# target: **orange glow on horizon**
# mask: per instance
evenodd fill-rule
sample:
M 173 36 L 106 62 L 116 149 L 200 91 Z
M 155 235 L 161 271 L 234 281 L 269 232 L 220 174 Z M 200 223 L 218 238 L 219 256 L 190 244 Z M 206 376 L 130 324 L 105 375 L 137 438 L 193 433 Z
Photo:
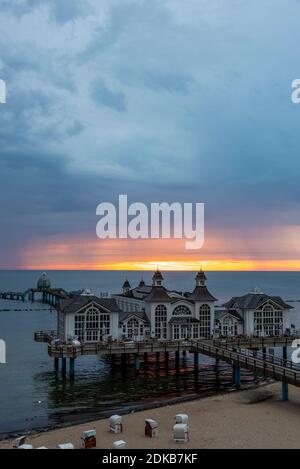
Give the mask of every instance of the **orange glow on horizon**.
M 100 264 L 73 263 L 71 264 L 57 264 L 53 263 L 47 264 L 22 266 L 22 269 L 27 270 L 98 270 L 143 271 L 154 271 L 158 266 L 161 271 L 195 271 L 199 270 L 200 265 L 203 270 L 210 271 L 300 271 L 300 260 L 248 260 L 227 259 L 223 260 L 186 261 L 168 261 L 162 260 L 150 261 L 124 262 Z
M 257 233 L 258 231 L 242 233 L 235 231 L 211 232 L 206 236 L 204 248 L 198 251 L 186 250 L 184 246 L 185 241 L 181 239 L 140 240 L 122 239 L 112 239 L 100 240 L 87 238 L 55 236 L 37 240 L 25 246 L 18 265 L 2 266 L 2 268 L 32 270 L 136 270 L 154 271 L 158 265 L 161 270 L 170 271 L 197 271 L 201 265 L 204 270 L 213 271 L 300 271 L 300 245 L 298 241 L 300 234 L 300 226 L 295 227 L 282 227 L 269 231 Z

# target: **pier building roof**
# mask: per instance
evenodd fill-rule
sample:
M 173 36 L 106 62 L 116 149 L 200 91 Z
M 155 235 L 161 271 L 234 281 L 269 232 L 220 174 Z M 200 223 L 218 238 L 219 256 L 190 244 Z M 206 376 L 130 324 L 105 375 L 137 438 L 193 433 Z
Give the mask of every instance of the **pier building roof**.
M 226 309 L 222 310 L 216 310 L 215 313 L 215 319 L 218 320 L 222 319 L 224 316 L 229 315 L 241 322 L 244 322 L 244 320 L 240 314 L 235 310 L 231 310 Z
M 229 309 L 233 308 L 245 310 L 250 309 L 257 309 L 261 307 L 268 301 L 276 303 L 280 308 L 285 309 L 293 309 L 293 307 L 285 302 L 281 297 L 277 296 L 270 296 L 266 294 L 256 293 L 251 293 L 238 297 L 234 297 L 228 302 L 222 305 Z
M 206 286 L 196 286 L 194 290 L 188 297 L 188 299 L 196 301 L 217 301 L 217 300 L 209 291 Z
M 95 296 L 78 296 L 80 297 L 64 299 L 59 302 L 58 310 L 66 314 L 71 313 L 75 313 L 83 308 L 88 305 L 94 303 L 110 312 L 119 312 L 123 311 L 118 307 L 116 300 L 112 298 L 99 298 Z

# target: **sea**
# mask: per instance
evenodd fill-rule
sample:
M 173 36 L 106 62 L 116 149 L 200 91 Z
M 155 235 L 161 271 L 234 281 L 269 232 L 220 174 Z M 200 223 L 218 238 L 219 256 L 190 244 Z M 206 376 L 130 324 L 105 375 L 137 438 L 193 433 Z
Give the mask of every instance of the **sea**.
M 162 358 L 159 368 L 155 366 L 154 359 L 150 357 L 147 364 L 142 361 L 140 372 L 135 371 L 133 364 L 129 363 L 125 370 L 119 362 L 114 369 L 108 358 L 95 356 L 91 357 L 81 357 L 76 360 L 76 372 L 74 380 L 64 379 L 62 375 L 54 370 L 53 360 L 48 357 L 46 344 L 34 343 L 34 331 L 56 329 L 56 310 L 38 301 L 33 303 L 20 301 L 0 300 L 0 339 L 5 340 L 7 349 L 7 364 L 0 364 L 0 439 L 12 435 L 79 422 L 97 419 L 118 412 L 137 408 L 141 405 L 149 405 L 176 398 L 188 398 L 196 395 L 200 397 L 233 390 L 231 367 L 221 362 L 217 368 L 213 359 L 205 356 L 200 357 L 199 375 L 194 376 L 192 356 L 181 357 L 180 372 L 176 372 L 174 358 L 172 356 L 167 368 Z M 217 297 L 219 306 L 232 297 L 248 293 L 257 287 L 265 293 L 280 296 L 294 307 L 291 320 L 300 331 L 300 272 L 207 272 L 207 285 L 212 294 Z M 121 291 L 124 280 L 128 278 L 132 286 L 136 286 L 142 277 L 146 283 L 151 284 L 152 272 L 98 271 L 48 271 L 52 286 L 70 291 L 88 288 L 96 295 L 103 293 L 116 293 Z M 23 291 L 35 286 L 40 275 L 41 271 L 0 271 L 0 291 Z M 165 272 L 164 279 L 167 288 L 182 291 L 191 291 L 195 284 L 195 272 Z M 244 371 L 242 375 L 242 383 L 248 384 L 255 380 L 251 373 Z

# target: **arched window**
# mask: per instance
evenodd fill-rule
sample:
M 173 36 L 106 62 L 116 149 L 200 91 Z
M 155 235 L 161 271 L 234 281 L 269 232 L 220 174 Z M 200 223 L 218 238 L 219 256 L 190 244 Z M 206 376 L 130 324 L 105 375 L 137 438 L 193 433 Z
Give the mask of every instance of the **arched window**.
M 155 337 L 166 339 L 167 337 L 167 310 L 166 306 L 162 305 L 158 305 L 155 309 Z
M 223 336 L 232 336 L 237 335 L 237 320 L 229 316 L 228 316 L 224 318 L 221 324 L 221 332 Z
M 279 335 L 283 333 L 283 314 L 282 310 L 275 307 L 268 302 L 263 308 L 254 312 L 254 333 L 258 335 Z
M 191 315 L 191 311 L 190 310 L 187 306 L 183 305 L 178 305 L 173 311 L 173 315 L 176 316 L 189 316 Z
M 83 314 L 79 314 L 75 316 L 75 336 L 77 336 L 79 341 L 84 341 L 85 325 L 85 315 Z
M 97 342 L 99 339 L 99 312 L 96 308 L 92 308 L 87 311 L 86 316 L 86 341 L 91 342 Z
M 205 304 L 200 306 L 199 312 L 200 330 L 200 337 L 209 337 L 211 334 L 211 309 L 209 305 Z
M 128 338 L 132 338 L 138 336 L 139 334 L 139 323 L 137 319 L 133 318 L 131 318 L 127 323 L 127 336 Z

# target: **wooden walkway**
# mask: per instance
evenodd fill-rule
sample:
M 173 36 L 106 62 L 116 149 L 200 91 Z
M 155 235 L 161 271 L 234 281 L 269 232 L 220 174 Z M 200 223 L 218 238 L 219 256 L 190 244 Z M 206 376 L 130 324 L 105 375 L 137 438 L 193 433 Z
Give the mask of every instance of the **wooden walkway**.
M 259 375 L 271 378 L 278 381 L 283 381 L 289 384 L 300 386 L 300 369 L 299 365 L 295 364 L 288 360 L 275 357 L 272 355 L 267 355 L 262 353 L 258 356 L 251 355 L 245 351 L 236 351 L 235 349 L 219 347 L 207 344 L 203 342 L 196 345 L 193 351 L 207 355 L 223 361 L 237 367 L 250 370 Z
M 279 358 L 265 353 L 266 347 L 282 347 L 285 352 L 296 337 L 239 338 L 233 339 L 214 339 L 170 341 L 121 342 L 84 344 L 77 346 L 62 344 L 55 340 L 55 331 L 48 331 L 44 332 L 36 332 L 35 341 L 48 343 L 48 354 L 57 361 L 61 358 L 65 362 L 68 357 L 74 371 L 75 358 L 85 355 L 106 355 L 110 356 L 132 354 L 138 358 L 139 354 L 156 353 L 165 353 L 167 360 L 169 352 L 174 352 L 178 355 L 180 351 L 188 351 L 194 354 L 194 363 L 195 371 L 198 372 L 199 354 L 203 354 L 232 365 L 234 370 L 238 372 L 235 378 L 238 387 L 240 383 L 240 368 L 252 371 L 256 374 L 282 382 L 284 387 L 290 384 L 300 387 L 300 366 L 284 358 Z M 287 397 L 287 387 L 284 393 Z

